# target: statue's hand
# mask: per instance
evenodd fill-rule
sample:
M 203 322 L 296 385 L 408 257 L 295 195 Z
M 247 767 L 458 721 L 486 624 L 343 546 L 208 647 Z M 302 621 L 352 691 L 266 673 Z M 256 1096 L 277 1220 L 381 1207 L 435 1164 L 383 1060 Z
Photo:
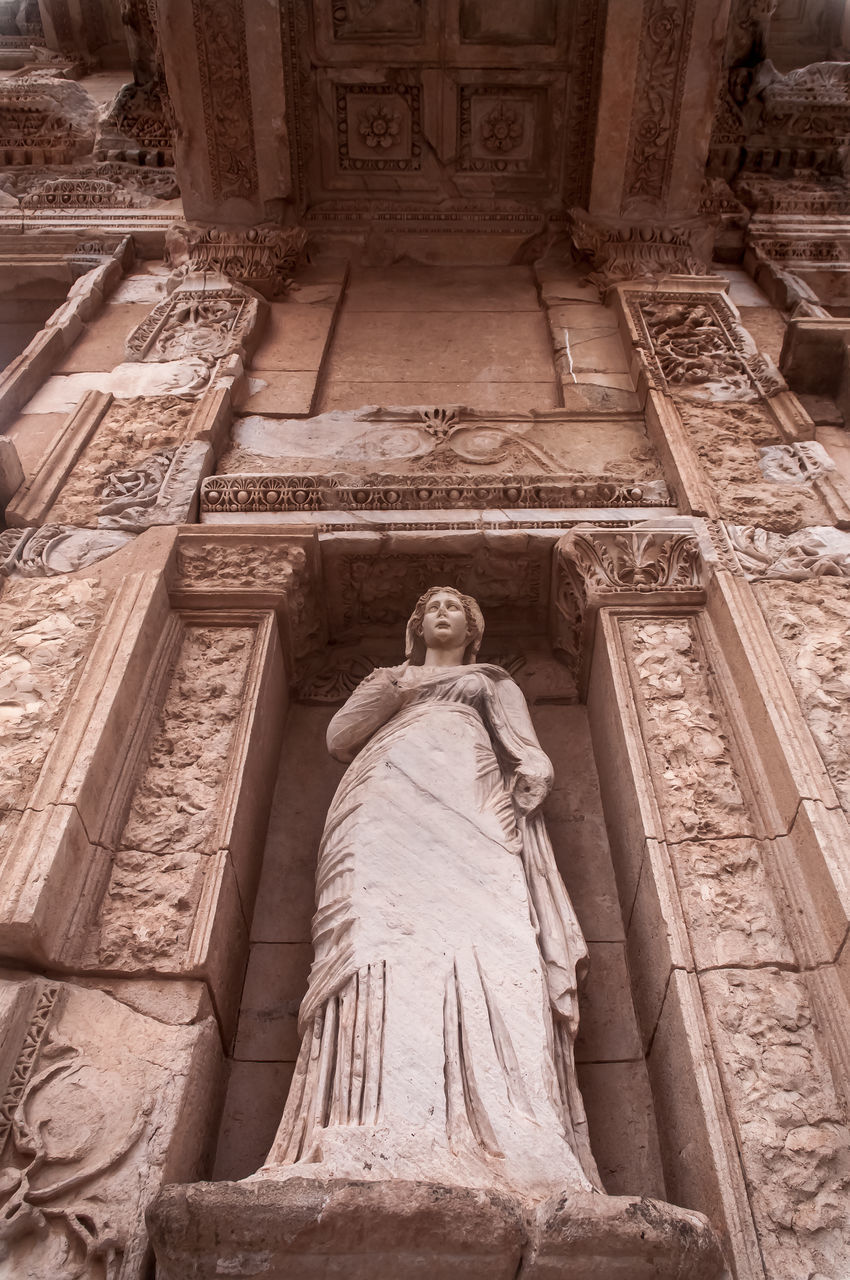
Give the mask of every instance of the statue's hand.
M 515 804 L 522 814 L 532 815 L 544 801 L 551 787 L 552 781 L 551 767 L 547 757 L 540 752 L 541 759 L 537 761 L 533 757 L 522 761 L 515 770 L 512 791 Z
M 395 703 L 395 709 L 397 710 L 408 704 L 415 696 L 417 691 L 415 686 L 404 683 L 403 676 L 398 676 L 389 668 L 381 668 L 375 675 L 375 679 L 381 684 L 383 693 Z

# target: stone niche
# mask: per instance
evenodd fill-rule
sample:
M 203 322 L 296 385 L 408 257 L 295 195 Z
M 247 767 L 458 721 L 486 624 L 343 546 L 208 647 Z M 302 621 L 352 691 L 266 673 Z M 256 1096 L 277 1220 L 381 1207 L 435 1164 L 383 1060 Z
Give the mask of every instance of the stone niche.
M 525 693 L 541 743 L 554 762 L 556 781 L 545 812 L 559 867 L 576 908 L 591 953 L 591 975 L 582 992 L 582 1018 L 576 1053 L 595 1154 L 608 1192 L 665 1197 L 652 1100 L 628 978 L 624 933 L 594 765 L 586 709 L 580 702 L 573 673 L 554 652 L 547 631 L 550 548 L 530 546 L 511 554 L 474 547 L 464 554 L 436 548 L 432 554 L 373 556 L 353 549 L 328 555 L 325 564 L 331 642 L 301 661 L 287 719 L 252 928 L 249 957 L 214 1171 L 216 1179 L 245 1178 L 263 1163 L 279 1122 L 298 1052 L 297 1016 L 312 956 L 310 926 L 314 908 L 316 860 L 326 813 L 345 768 L 329 756 L 324 739 L 330 717 L 353 689 L 374 667 L 398 664 L 402 657 L 404 623 L 420 591 L 439 581 L 475 594 L 484 609 L 488 631 L 478 660 L 498 664 L 509 671 Z
M 707 1215 L 736 1274 L 790 1280 L 808 1269 L 828 1275 L 847 1247 L 831 1205 L 845 1203 L 842 1154 L 848 1139 L 841 1066 L 822 1033 L 842 1044 L 847 977 L 833 959 L 848 921 L 840 854 L 847 823 L 774 650 L 747 576 L 746 535 L 683 517 L 639 524 L 625 514 L 618 526 L 492 533 L 323 534 L 321 605 L 304 592 L 290 620 L 291 697 L 247 949 L 246 977 L 232 1047 L 212 1184 L 167 1190 L 150 1212 L 151 1230 L 164 1275 L 206 1276 L 248 1247 L 248 1227 L 268 1242 L 268 1257 L 256 1274 L 273 1276 L 282 1265 L 278 1202 L 267 1181 L 256 1193 L 240 1182 L 262 1163 L 279 1121 L 298 1051 L 297 1013 L 308 979 L 316 852 L 328 806 L 343 769 L 326 755 L 324 733 L 333 711 L 372 669 L 399 661 L 401 631 L 411 605 L 426 586 L 442 581 L 476 596 L 484 609 L 488 632 L 480 658 L 507 668 L 529 701 L 537 734 L 556 765 L 556 784 L 545 809 L 555 854 L 591 950 L 576 1056 L 593 1151 L 608 1194 L 667 1201 Z M 205 547 L 197 531 L 182 535 L 183 569 L 199 556 L 208 578 L 190 589 L 201 600 L 258 602 L 240 562 L 251 540 L 269 550 L 282 535 L 225 528 Z M 298 1250 L 334 1251 L 340 1240 L 309 1243 L 320 1209 L 342 1232 L 350 1209 L 332 1196 L 324 1208 L 307 1195 L 299 1207 Z M 782 1143 L 782 1173 L 768 1169 L 762 1137 L 765 1110 Z M 498 1249 L 517 1262 L 524 1246 L 500 1217 Z M 689 1275 L 722 1275 L 717 1254 L 694 1257 Z M 762 1104 L 752 1100 L 748 1062 L 771 1084 Z M 796 1141 L 795 1097 L 810 1116 L 803 1141 Z M 223 1212 L 233 1217 L 226 1242 L 210 1231 Z M 411 1220 L 424 1225 L 423 1207 L 410 1204 Z
M 328 755 L 324 737 L 332 714 L 371 670 L 400 662 L 405 621 L 423 589 L 440 582 L 476 596 L 486 617 L 486 638 L 478 660 L 506 668 L 529 702 L 536 733 L 555 766 L 556 781 L 544 811 L 558 867 L 565 882 L 590 951 L 590 975 L 580 992 L 581 1024 L 574 1052 L 595 1157 L 610 1205 L 657 1204 L 656 1219 L 644 1229 L 663 1232 L 667 1187 L 643 1038 L 629 974 L 628 940 L 603 811 L 588 713 L 579 692 L 580 669 L 565 657 L 557 620 L 558 576 L 552 577 L 556 536 L 421 535 L 326 537 L 322 552 L 322 624 L 294 658 L 292 690 L 249 938 L 248 958 L 212 1175 L 216 1182 L 197 1189 L 205 1205 L 224 1195 L 215 1213 L 229 1218 L 227 1240 L 213 1241 L 201 1199 L 180 1200 L 182 1189 L 165 1192 L 150 1212 L 150 1225 L 163 1276 L 204 1276 L 262 1249 L 255 1274 L 278 1277 L 294 1266 L 313 1276 L 324 1257 L 347 1251 L 345 1225 L 334 1226 L 331 1238 L 311 1245 L 282 1244 L 273 1222 L 290 1222 L 288 1207 L 277 1214 L 270 1185 L 243 1184 L 263 1163 L 275 1137 L 300 1051 L 297 1019 L 313 954 L 310 932 L 315 900 L 316 860 L 326 814 L 345 768 Z M 361 1194 L 373 1197 L 382 1222 L 373 1247 L 356 1243 L 351 1264 L 357 1277 L 393 1265 L 395 1275 L 454 1275 L 433 1232 L 442 1230 L 416 1197 L 404 1212 L 413 1215 L 397 1240 L 378 1186 L 365 1182 Z M 495 1274 L 515 1266 L 529 1243 L 506 1209 L 496 1208 Z M 602 1251 L 634 1260 L 633 1276 L 649 1274 L 639 1246 L 625 1244 L 614 1207 L 609 1227 L 601 1225 L 608 1208 L 591 1226 L 573 1209 L 573 1227 L 610 1236 Z M 721 1255 L 693 1216 L 680 1223 L 694 1275 L 714 1276 Z M 212 579 L 204 589 L 215 593 L 226 560 L 210 553 L 197 535 L 184 540 L 183 563 L 206 553 Z M 483 1220 L 473 1219 L 472 1236 L 461 1246 L 475 1277 L 482 1273 Z M 222 558 L 248 548 L 248 529 L 214 533 Z M 324 1216 L 308 1194 L 296 1215 L 309 1235 Z M 430 1259 L 424 1272 L 407 1257 L 409 1229 Z M 540 1244 L 558 1266 L 566 1238 Z M 330 1218 L 347 1220 L 343 1202 L 334 1201 Z M 278 538 L 267 532 L 261 536 L 267 550 Z M 450 1215 L 468 1211 L 452 1200 Z M 575 1276 L 597 1274 L 576 1268 Z

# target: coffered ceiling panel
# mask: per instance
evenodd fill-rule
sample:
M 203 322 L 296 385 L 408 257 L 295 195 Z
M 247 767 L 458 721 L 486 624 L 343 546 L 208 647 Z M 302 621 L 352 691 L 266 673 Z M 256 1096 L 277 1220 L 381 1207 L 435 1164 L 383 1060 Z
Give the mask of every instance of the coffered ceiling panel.
M 372 214 L 384 221 L 422 219 L 429 223 L 476 224 L 480 219 L 533 222 L 587 199 L 605 6 L 591 0 L 391 0 L 281 0 L 294 190 L 307 224 L 332 224 Z

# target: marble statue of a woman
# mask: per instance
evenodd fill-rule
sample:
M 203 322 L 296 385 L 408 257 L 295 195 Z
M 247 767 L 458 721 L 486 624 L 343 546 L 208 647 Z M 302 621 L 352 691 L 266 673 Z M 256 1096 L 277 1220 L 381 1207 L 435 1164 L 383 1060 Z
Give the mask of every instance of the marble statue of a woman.
M 576 978 L 588 956 L 576 917 L 556 867 L 540 808 L 552 784 L 552 766 L 537 742 L 523 694 L 502 668 L 475 662 L 484 626 L 476 601 L 450 588 L 434 587 L 422 595 L 407 626 L 405 663 L 372 672 L 334 717 L 328 731 L 329 750 L 339 759 L 351 762 L 328 813 L 318 861 L 313 965 L 300 1016 L 302 1047 L 281 1125 L 261 1177 L 395 1178 L 511 1191 L 532 1202 L 562 1191 L 588 1192 L 599 1187 L 572 1058 L 577 1019 Z

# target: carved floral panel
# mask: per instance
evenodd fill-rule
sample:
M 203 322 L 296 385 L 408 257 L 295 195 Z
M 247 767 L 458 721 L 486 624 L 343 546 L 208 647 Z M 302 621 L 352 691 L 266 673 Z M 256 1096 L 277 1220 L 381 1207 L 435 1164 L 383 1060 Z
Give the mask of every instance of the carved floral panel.
M 337 143 L 337 162 L 340 170 L 371 171 L 408 171 L 421 169 L 422 151 L 421 114 L 421 91 L 419 85 L 397 84 L 337 85 L 335 91 Z
M 549 127 L 547 90 L 540 86 L 527 87 L 510 85 L 493 86 L 461 85 L 459 91 L 458 114 L 458 168 L 475 172 L 515 174 L 544 172 L 548 158 L 545 152 L 544 131 Z
M 635 690 L 641 716 L 644 740 L 668 841 L 754 835 L 754 831 L 724 717 L 710 682 L 710 664 L 694 617 L 624 621 L 623 636 L 635 674 Z
M 845 811 L 850 815 L 850 582 L 839 577 L 823 576 L 814 580 L 794 583 L 781 581 L 755 584 L 754 590 L 802 710 Z
M 752 970 L 730 969 L 700 975 L 700 981 L 715 1051 L 745 1170 L 767 1275 L 773 1280 L 844 1276 L 850 1269 L 846 1224 L 850 1210 L 850 1135 L 827 1060 L 818 1041 L 815 1016 L 804 976 L 770 967 Z
M 637 331 L 637 344 L 646 354 L 650 378 L 654 385 L 683 401 L 750 401 L 785 390 L 784 381 L 769 359 L 760 353 L 728 303 L 720 294 L 645 293 L 627 295 L 630 312 Z

